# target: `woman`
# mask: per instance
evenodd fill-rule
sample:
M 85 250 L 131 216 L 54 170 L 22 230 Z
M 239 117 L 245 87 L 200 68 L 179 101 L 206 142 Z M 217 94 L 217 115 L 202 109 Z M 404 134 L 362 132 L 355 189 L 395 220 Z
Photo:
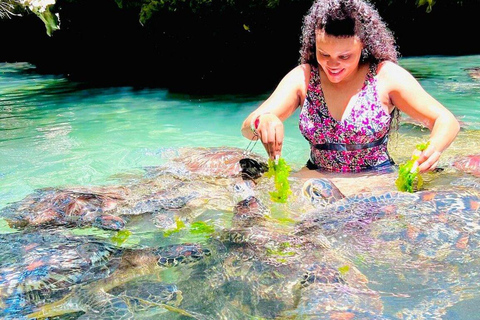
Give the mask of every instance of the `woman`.
M 280 158 L 284 134 L 283 121 L 294 113 L 301 106 L 299 128 L 312 147 L 307 168 L 343 172 L 355 172 L 393 164 L 387 150 L 388 135 L 397 122 L 400 110 L 427 126 L 431 132 L 429 147 L 422 152 L 415 151 L 420 172 L 434 169 L 442 152 L 453 142 L 459 130 L 459 123 L 447 109 L 425 91 L 411 74 L 397 64 L 397 53 L 392 35 L 373 6 L 361 0 L 316 0 L 304 19 L 300 64 L 285 76 L 268 99 L 246 118 L 242 126 L 242 134 L 249 139 L 260 139 L 271 159 Z

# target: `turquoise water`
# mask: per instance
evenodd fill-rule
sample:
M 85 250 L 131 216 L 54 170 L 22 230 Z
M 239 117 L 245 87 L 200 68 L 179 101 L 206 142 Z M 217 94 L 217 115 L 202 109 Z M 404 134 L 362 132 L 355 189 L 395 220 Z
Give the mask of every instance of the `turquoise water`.
M 27 63 L 1 63 L 0 71 L 0 208 L 19 200 L 39 188 L 71 185 L 92 186 L 112 183 L 119 176 L 137 172 L 144 167 L 162 164 L 164 154 L 172 148 L 197 146 L 206 147 L 228 146 L 246 148 L 249 142 L 240 135 L 240 127 L 244 118 L 266 98 L 269 94 L 251 96 L 243 95 L 196 96 L 172 93 L 163 89 L 122 87 L 116 88 L 93 88 L 81 83 L 72 82 L 61 76 L 36 74 L 34 66 Z M 413 73 L 426 90 L 453 112 L 462 123 L 463 128 L 456 141 L 442 157 L 441 166 L 447 167 L 456 156 L 479 153 L 480 123 L 480 81 L 472 79 L 464 69 L 480 66 L 480 55 L 459 57 L 415 57 L 402 59 L 401 64 Z M 301 168 L 308 157 L 308 144 L 298 131 L 298 119 L 294 116 L 285 122 L 286 137 L 282 155 L 295 171 Z M 406 121 L 400 128 L 398 140 L 392 153 L 397 163 L 409 158 L 415 144 L 428 138 L 428 131 Z M 477 299 L 457 304 L 447 316 L 451 319 L 466 317 Z M 258 143 L 253 150 L 264 155 L 263 147 Z M 0 232 L 9 230 L 5 224 L 0 222 Z M 394 309 L 404 307 L 401 301 Z
M 19 200 L 35 189 L 48 186 L 75 184 L 85 185 L 103 183 L 111 175 L 145 166 L 158 164 L 163 148 L 186 146 L 233 146 L 243 148 L 249 144 L 239 132 L 243 119 L 266 98 L 268 93 L 260 96 L 190 96 L 173 94 L 161 89 L 111 88 L 90 88 L 84 85 L 72 82 L 61 76 L 37 75 L 33 66 L 26 63 L 5 64 L 0 64 L 0 182 L 0 208 L 12 201 Z M 480 66 L 480 56 L 407 58 L 401 61 L 419 80 L 426 90 L 451 110 L 464 124 L 467 130 L 473 133 L 480 129 L 480 82 L 470 78 L 463 68 Z M 283 156 L 296 169 L 300 168 L 308 157 L 308 145 L 297 129 L 297 117 L 293 116 L 286 121 L 286 136 Z M 259 143 L 253 150 L 263 154 L 263 148 Z M 459 143 L 459 153 L 468 148 Z M 401 132 L 409 135 L 409 127 Z M 394 156 L 402 149 L 392 150 Z

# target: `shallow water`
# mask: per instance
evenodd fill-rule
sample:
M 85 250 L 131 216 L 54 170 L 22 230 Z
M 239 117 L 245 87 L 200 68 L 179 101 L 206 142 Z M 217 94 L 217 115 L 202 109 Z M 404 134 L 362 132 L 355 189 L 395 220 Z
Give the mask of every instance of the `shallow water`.
M 92 186 L 117 184 L 142 174 L 145 167 L 161 165 L 178 147 L 217 147 L 226 146 L 246 148 L 249 142 L 240 135 L 240 126 L 244 118 L 266 98 L 267 94 L 259 96 L 194 96 L 175 94 L 165 90 L 123 87 L 117 88 L 93 88 L 81 83 L 74 83 L 63 77 L 36 74 L 33 66 L 26 63 L 3 63 L 0 69 L 0 209 L 23 198 L 39 188 L 62 186 Z M 457 139 L 443 155 L 439 166 L 444 168 L 444 172 L 426 175 L 425 188 L 433 190 L 443 189 L 459 183 L 478 191 L 478 179 L 452 169 L 452 161 L 459 156 L 479 153 L 478 144 L 480 140 L 480 81 L 470 78 L 464 68 L 480 67 L 480 56 L 459 57 L 426 57 L 401 59 L 401 64 L 413 73 L 426 90 L 452 111 L 462 123 L 463 128 Z M 380 291 L 386 316 L 396 318 L 402 309 L 415 310 L 404 313 L 404 318 L 418 319 L 419 305 L 443 301 L 446 308 L 444 319 L 475 319 L 471 310 L 479 298 L 474 285 L 470 288 L 464 283 L 454 288 L 440 288 L 435 294 L 420 284 L 412 285 L 413 281 L 405 281 L 375 267 L 362 265 L 361 270 L 373 282 L 373 286 Z M 138 219 L 124 246 L 142 245 L 155 246 L 178 241 L 206 241 L 202 235 L 182 234 L 166 239 L 151 222 Z M 300 170 L 308 157 L 308 144 L 298 131 L 298 119 L 294 116 L 285 122 L 286 134 L 283 156 L 294 171 Z M 396 140 L 390 147 L 393 158 L 398 164 L 408 159 L 415 145 L 428 139 L 428 130 L 406 120 L 401 126 Z M 348 178 L 331 175 L 345 194 L 356 193 L 359 183 L 371 190 L 382 184 L 392 189 L 395 174 L 391 174 L 385 182 L 385 176 Z M 210 209 L 201 214 L 201 220 L 210 221 L 217 229 L 231 224 L 231 209 L 217 210 Z M 105 239 L 112 238 L 112 232 L 91 228 L 73 230 L 75 234 L 92 234 Z M 224 318 L 240 317 L 242 306 L 224 306 Z M 272 208 L 278 218 L 289 217 L 286 209 L 277 205 Z M 166 276 L 174 282 L 183 277 L 173 269 Z M 4 220 L 0 219 L 0 233 L 12 232 Z M 263 147 L 258 143 L 252 150 L 263 155 Z M 427 319 L 437 317 L 424 310 L 422 316 Z M 255 296 L 245 299 L 254 306 Z M 258 310 L 258 317 L 266 311 Z M 241 290 L 232 285 L 232 290 Z M 219 300 L 228 300 L 227 296 Z

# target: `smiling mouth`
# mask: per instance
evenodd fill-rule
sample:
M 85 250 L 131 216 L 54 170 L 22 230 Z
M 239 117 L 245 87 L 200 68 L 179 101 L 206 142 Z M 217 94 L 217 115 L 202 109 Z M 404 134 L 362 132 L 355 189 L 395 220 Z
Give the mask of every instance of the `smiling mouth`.
M 344 69 L 334 70 L 328 69 L 330 70 L 328 70 L 330 74 L 335 75 L 336 75 L 340 74 L 343 70 Z

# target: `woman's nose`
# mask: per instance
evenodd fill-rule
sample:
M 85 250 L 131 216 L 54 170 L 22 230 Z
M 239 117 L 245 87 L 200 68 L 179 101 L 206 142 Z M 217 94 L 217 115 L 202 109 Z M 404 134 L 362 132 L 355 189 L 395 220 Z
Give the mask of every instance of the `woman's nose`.
M 339 65 L 339 64 L 338 60 L 331 58 L 327 60 L 327 66 L 331 67 L 335 67 L 335 66 Z

